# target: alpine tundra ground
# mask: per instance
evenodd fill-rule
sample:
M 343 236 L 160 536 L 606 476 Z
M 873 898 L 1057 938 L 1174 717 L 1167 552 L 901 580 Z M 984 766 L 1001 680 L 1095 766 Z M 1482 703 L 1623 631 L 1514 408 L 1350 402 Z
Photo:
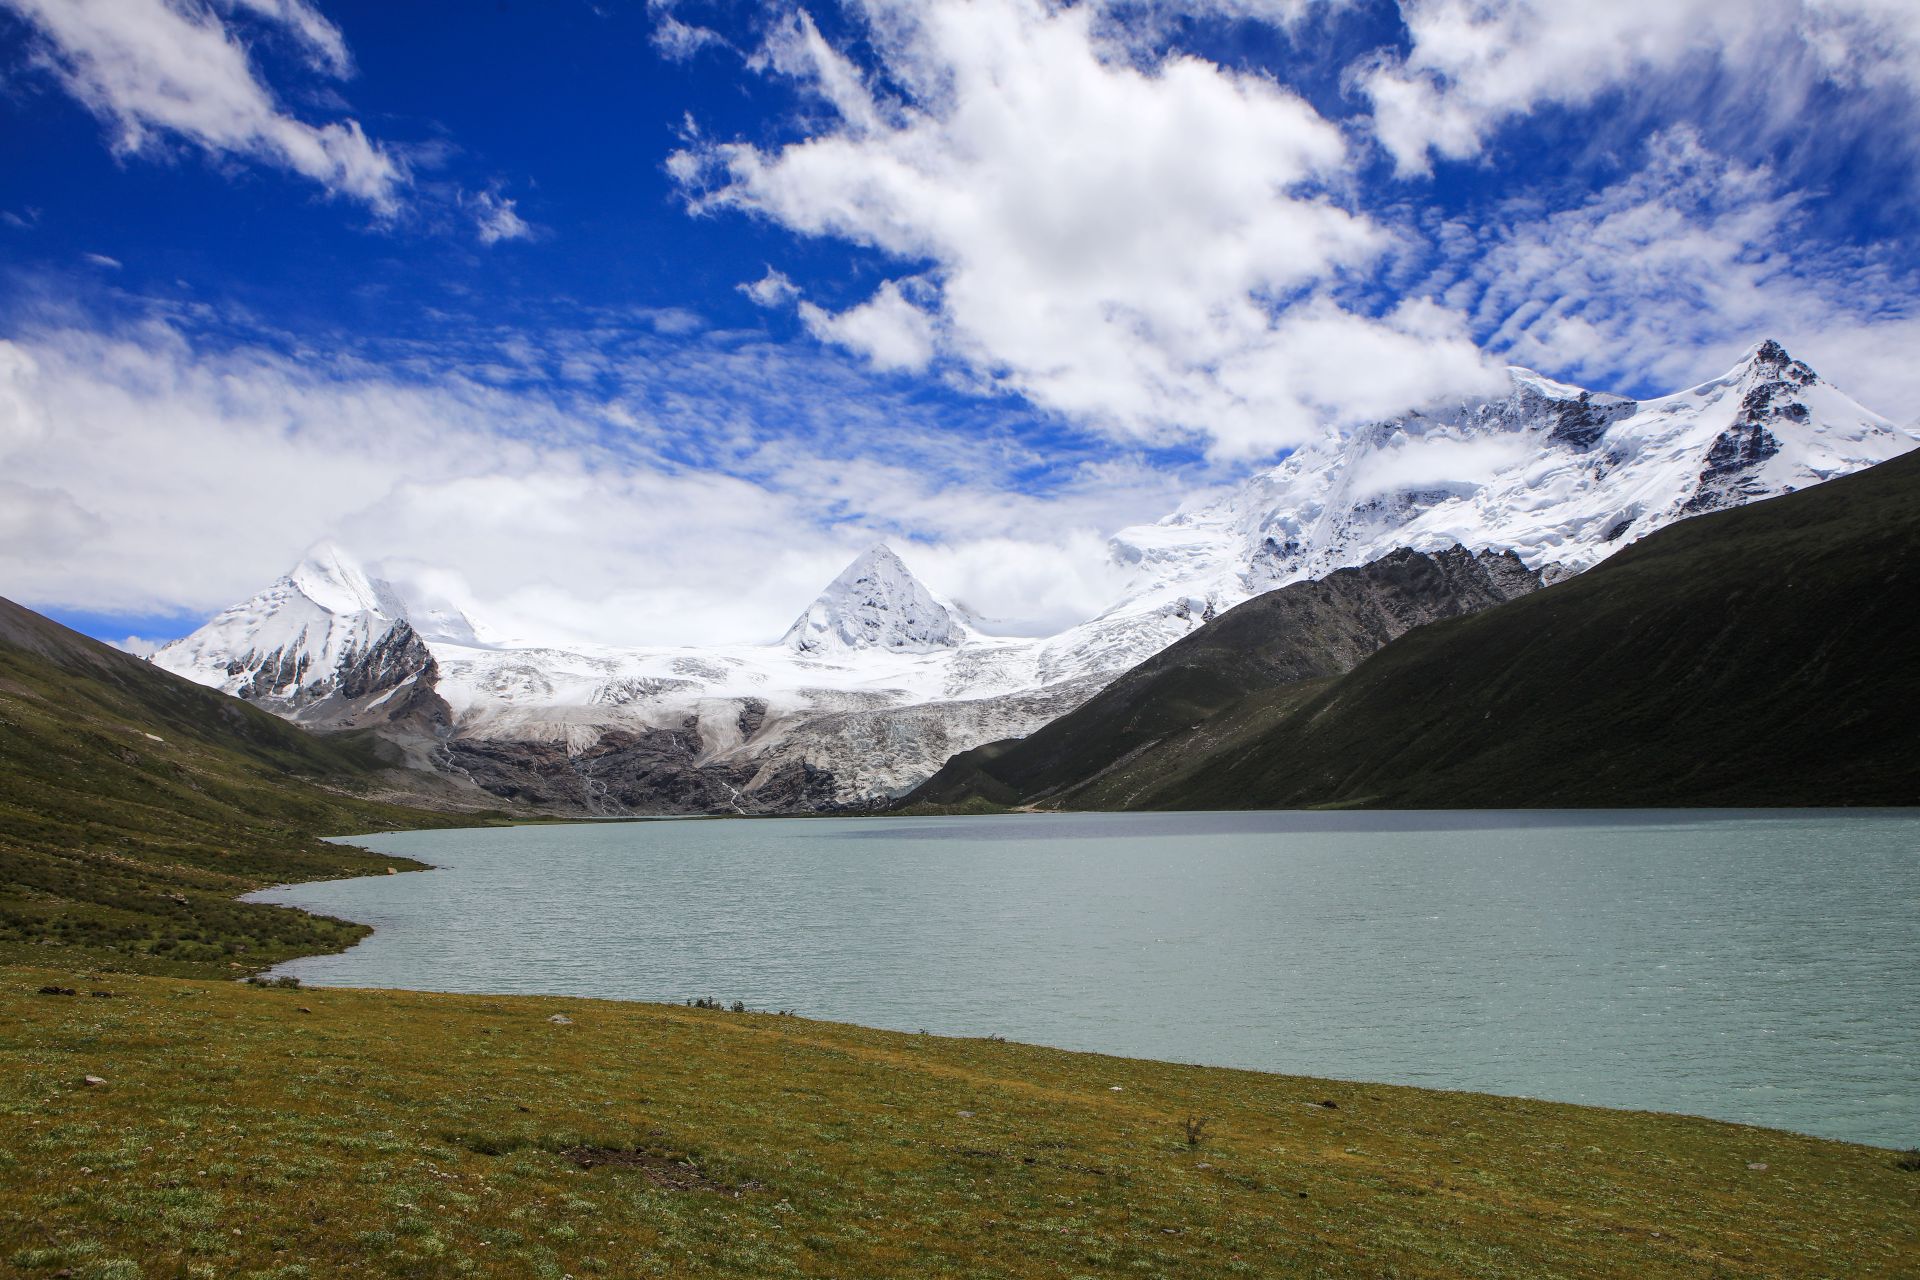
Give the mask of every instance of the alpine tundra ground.
M 0 968 L 0 1260 L 18 1273 L 109 1280 L 168 1276 L 637 1276 L 1911 1276 L 1920 1273 L 1920 1173 L 1894 1152 L 1694 1119 L 1108 1058 L 992 1041 L 891 1033 L 770 1015 L 586 1000 L 259 988 L 228 981 Z

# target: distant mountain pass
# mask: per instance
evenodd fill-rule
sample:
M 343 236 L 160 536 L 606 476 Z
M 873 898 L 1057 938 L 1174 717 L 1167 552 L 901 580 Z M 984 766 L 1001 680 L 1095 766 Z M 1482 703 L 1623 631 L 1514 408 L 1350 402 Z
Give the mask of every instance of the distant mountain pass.
M 1240 604 L 1115 680 L 1085 704 L 1019 740 L 993 743 L 956 757 L 906 799 L 908 805 L 963 805 L 975 798 L 997 804 L 1034 804 L 1069 795 L 1075 807 L 1121 807 L 1161 783 L 1184 758 L 1208 749 L 1221 729 L 1214 719 L 1267 692 L 1340 674 L 1417 625 L 1487 609 L 1539 588 L 1541 578 L 1510 553 L 1477 553 L 1457 547 L 1430 555 L 1402 549 L 1362 567 L 1337 570 L 1316 581 L 1294 583 Z

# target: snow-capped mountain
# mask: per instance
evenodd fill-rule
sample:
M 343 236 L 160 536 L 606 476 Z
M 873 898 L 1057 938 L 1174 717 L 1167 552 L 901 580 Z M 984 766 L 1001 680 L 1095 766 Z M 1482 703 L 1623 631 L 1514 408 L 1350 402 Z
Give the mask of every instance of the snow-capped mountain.
M 441 601 L 409 600 L 325 543 L 284 579 L 155 655 L 159 665 L 316 725 L 381 724 L 421 761 L 506 796 L 592 812 L 792 809 L 864 803 L 911 788 L 958 751 L 1037 728 L 1221 610 L 1262 591 L 1374 560 L 1397 548 L 1512 551 L 1549 579 L 1579 571 L 1672 520 L 1815 484 L 1915 448 L 1915 435 L 1860 406 L 1768 341 L 1720 379 L 1639 403 L 1512 370 L 1512 391 L 1496 401 L 1412 413 L 1302 449 L 1220 500 L 1114 536 L 1112 554 L 1133 576 L 1125 597 L 1100 616 L 1048 638 L 991 637 L 919 582 L 892 549 L 876 546 L 853 561 L 774 645 L 696 648 L 488 645 L 465 614 Z
M 866 649 L 883 649 L 895 652 L 918 653 L 957 647 L 968 639 L 968 631 L 957 610 L 929 592 L 890 548 L 882 544 L 869 549 L 838 575 L 786 633 L 781 642 L 799 652 L 811 654 Z
M 1121 609 L 1175 607 L 1211 598 L 1223 605 L 1292 581 L 1371 561 L 1399 546 L 1429 552 L 1459 543 L 1473 549 L 1510 549 L 1551 581 L 1589 567 L 1627 544 L 1680 518 L 1796 490 L 1888 459 L 1916 447 L 1916 434 L 1859 405 L 1769 340 L 1720 378 L 1646 402 L 1588 391 L 1514 367 L 1511 392 L 1501 400 L 1410 414 L 1304 448 L 1218 502 L 1119 533 L 1112 541 L 1116 556 L 1137 568 L 1139 587 Z
M 198 631 L 161 649 L 154 660 L 168 669 L 293 718 L 340 726 L 356 721 L 371 708 L 385 706 L 388 720 L 413 701 L 402 694 L 417 686 L 431 687 L 433 658 L 424 641 L 411 628 L 406 605 L 391 584 L 372 578 L 331 540 L 316 544 L 292 571 L 254 597 L 222 612 Z

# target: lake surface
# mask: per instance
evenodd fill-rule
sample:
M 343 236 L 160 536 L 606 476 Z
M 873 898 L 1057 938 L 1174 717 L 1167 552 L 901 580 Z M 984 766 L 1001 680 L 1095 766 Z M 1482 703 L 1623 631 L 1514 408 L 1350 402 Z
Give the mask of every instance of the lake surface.
M 1920 1146 L 1920 818 L 1904 813 L 1284 813 L 646 822 L 374 835 L 352 843 L 437 864 L 439 871 L 280 888 L 253 896 L 371 923 L 378 932 L 347 954 L 298 960 L 279 970 L 317 984 L 679 1000 L 699 996 L 906 1031 L 985 1035 L 1134 1056 L 1693 1113 L 1890 1146 Z

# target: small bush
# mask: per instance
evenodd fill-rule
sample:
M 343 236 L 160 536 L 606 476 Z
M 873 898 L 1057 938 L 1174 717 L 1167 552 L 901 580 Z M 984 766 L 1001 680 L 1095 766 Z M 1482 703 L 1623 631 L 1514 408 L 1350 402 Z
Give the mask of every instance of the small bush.
M 1898 1153 L 1895 1157 L 1893 1162 L 1896 1169 L 1909 1172 L 1920 1172 L 1920 1148 L 1914 1148 Z
M 1183 1120 L 1183 1126 L 1186 1142 L 1189 1147 L 1198 1147 L 1203 1140 L 1209 1120 L 1205 1117 L 1195 1117 L 1189 1116 Z

